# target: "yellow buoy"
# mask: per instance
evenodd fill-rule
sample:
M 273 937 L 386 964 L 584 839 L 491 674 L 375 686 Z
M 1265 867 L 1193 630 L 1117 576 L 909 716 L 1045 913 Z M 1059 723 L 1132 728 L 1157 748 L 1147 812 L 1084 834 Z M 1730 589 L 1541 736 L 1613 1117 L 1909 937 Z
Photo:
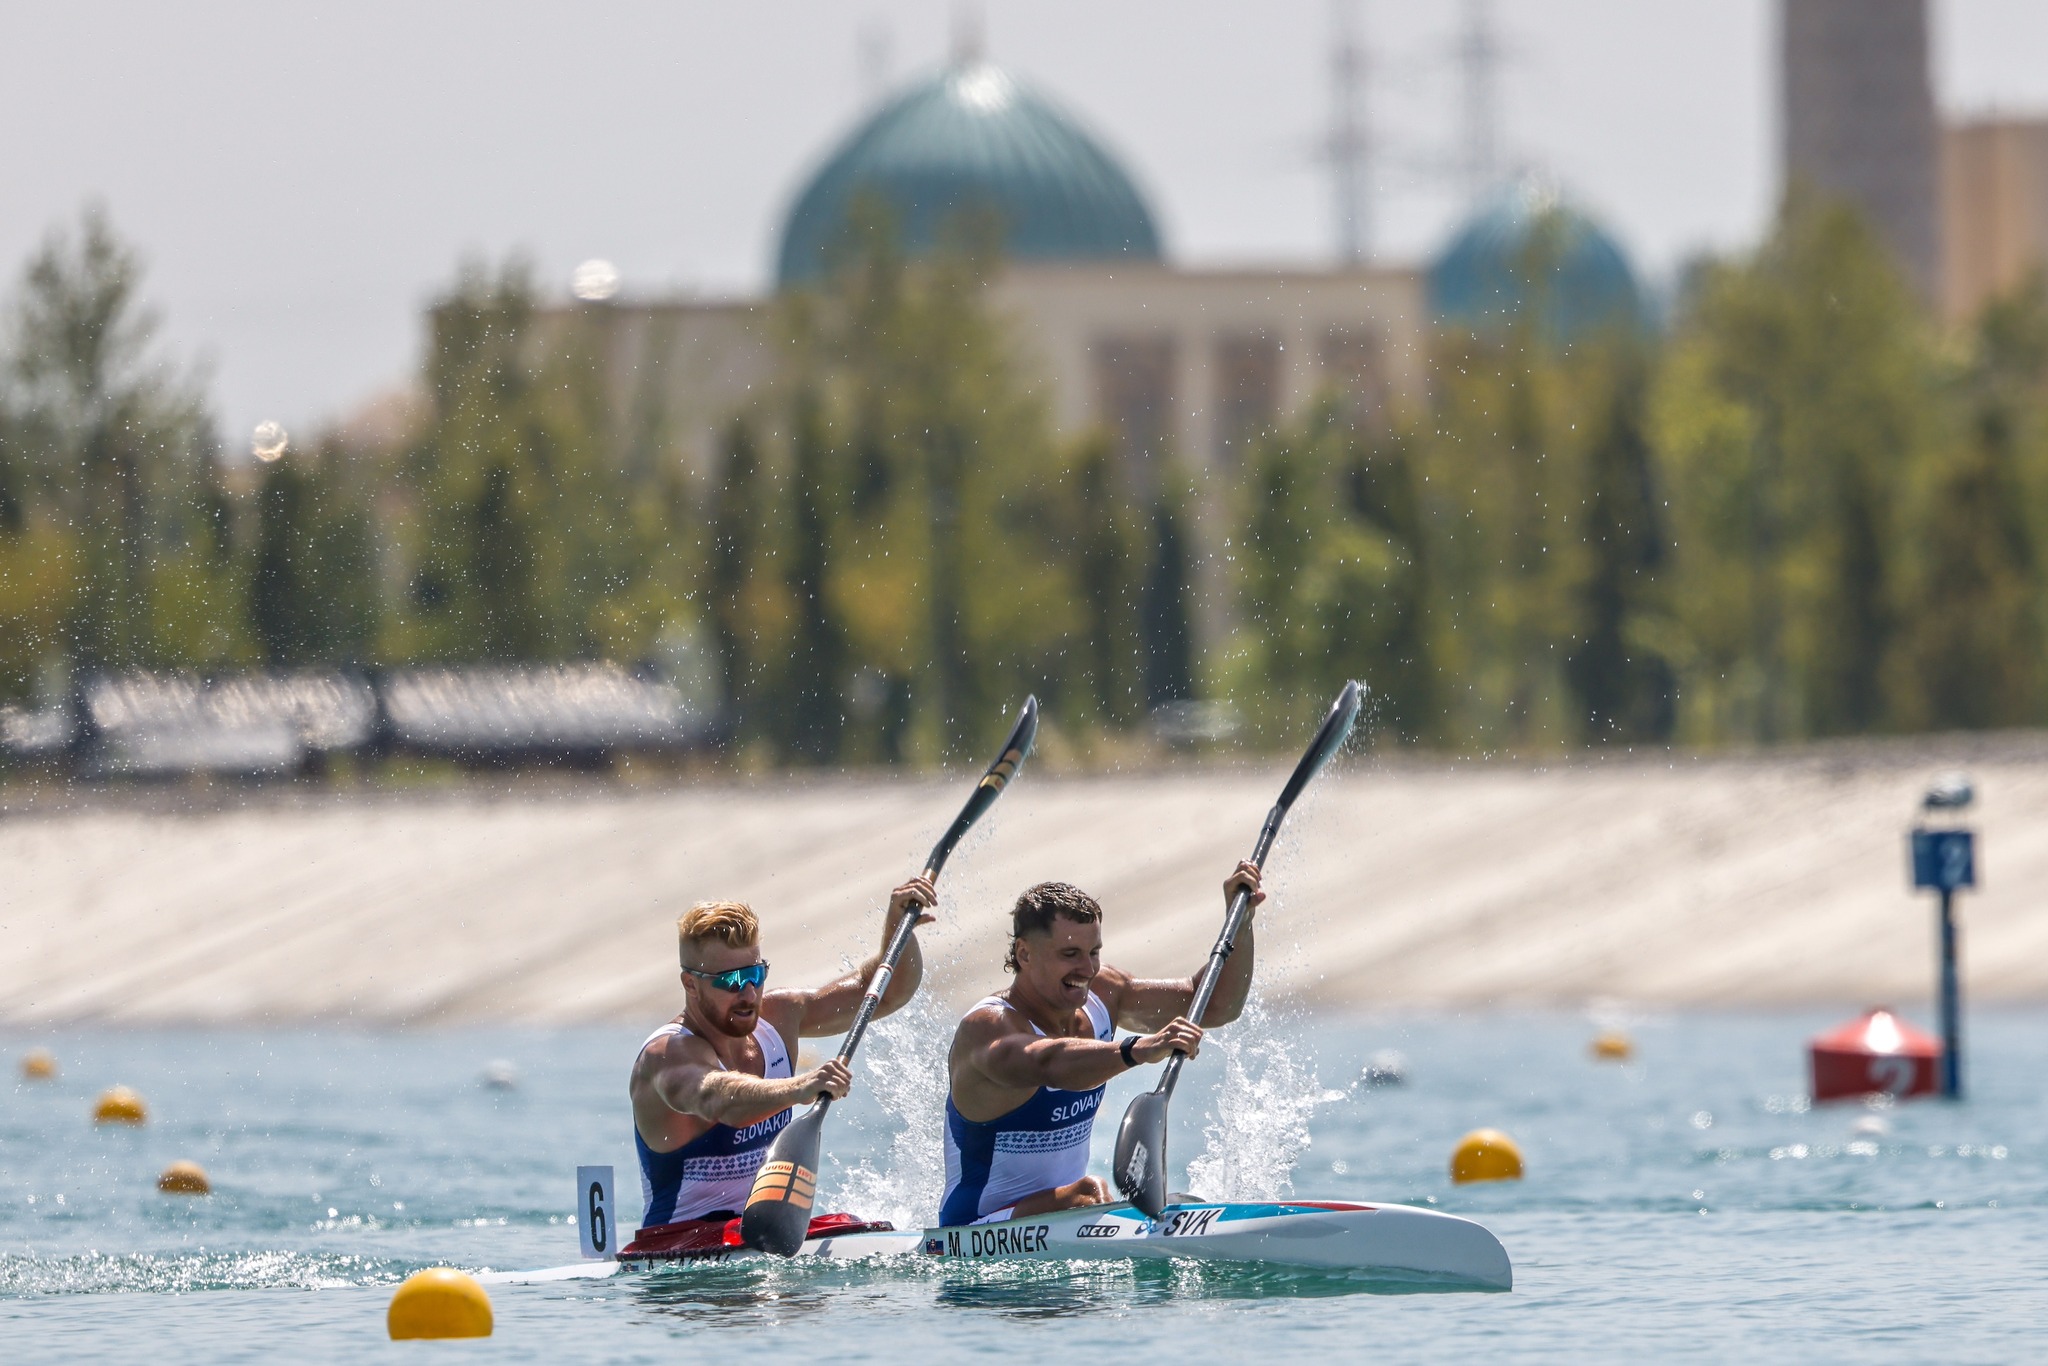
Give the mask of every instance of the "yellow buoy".
M 47 1049 L 37 1048 L 32 1050 L 22 1058 L 20 1067 L 22 1076 L 28 1080 L 51 1080 L 57 1076 L 57 1065 L 53 1056 Z
M 157 1186 L 160 1192 L 168 1194 L 210 1194 L 210 1181 L 204 1170 L 197 1163 L 187 1160 L 179 1160 L 174 1162 L 159 1175 Z
M 94 1122 L 102 1124 L 113 1123 L 140 1125 L 146 1122 L 147 1106 L 139 1094 L 126 1086 L 116 1085 L 101 1094 L 96 1103 L 93 1114 Z
M 1597 1035 L 1590 1045 L 1591 1054 L 1596 1060 L 1615 1061 L 1627 1061 L 1633 1056 L 1633 1043 L 1627 1035 L 1619 1031 L 1609 1030 Z
M 1450 1170 L 1453 1183 L 1463 1183 L 1522 1179 L 1523 1161 L 1519 1148 L 1507 1134 L 1495 1129 L 1484 1128 L 1470 1132 L 1460 1140 L 1452 1156 Z
M 455 1269 L 442 1267 L 419 1271 L 407 1278 L 395 1292 L 387 1311 L 387 1326 L 391 1339 L 434 1339 L 490 1336 L 493 1330 L 493 1313 L 488 1295 L 475 1279 Z

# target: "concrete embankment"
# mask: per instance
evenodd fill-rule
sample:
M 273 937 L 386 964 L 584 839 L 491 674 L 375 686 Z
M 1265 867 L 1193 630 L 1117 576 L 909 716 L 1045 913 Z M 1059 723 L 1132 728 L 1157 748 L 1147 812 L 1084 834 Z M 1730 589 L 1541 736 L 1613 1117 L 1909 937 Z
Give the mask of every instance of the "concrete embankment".
M 697 898 L 744 897 L 763 915 L 775 982 L 809 983 L 872 946 L 886 889 L 915 867 L 965 788 L 957 775 L 705 783 L 642 792 L 605 787 L 471 789 L 430 795 L 154 794 L 11 799 L 0 819 L 0 1022 L 646 1021 L 678 1008 L 672 917 Z M 1260 917 L 1261 976 L 1269 987 L 1332 1007 L 1577 1003 L 1598 997 L 1661 1004 L 1923 1001 L 1932 976 L 1930 900 L 1906 890 L 1903 830 L 1931 773 L 1964 761 L 1977 780 L 1982 889 L 1964 899 L 1966 981 L 1973 1000 L 2048 998 L 2048 742 L 2010 737 L 1721 760 L 1614 759 L 1550 765 L 1344 761 L 1295 813 L 1270 868 L 1274 902 Z M 952 863 L 941 924 L 926 933 L 932 986 L 947 1000 L 967 1000 L 998 984 L 1005 908 L 1018 890 L 1039 878 L 1075 880 L 1105 903 L 1109 960 L 1143 974 L 1187 973 L 1199 963 L 1219 923 L 1221 878 L 1248 846 L 1284 769 L 1258 766 L 1127 777 L 1026 777 Z

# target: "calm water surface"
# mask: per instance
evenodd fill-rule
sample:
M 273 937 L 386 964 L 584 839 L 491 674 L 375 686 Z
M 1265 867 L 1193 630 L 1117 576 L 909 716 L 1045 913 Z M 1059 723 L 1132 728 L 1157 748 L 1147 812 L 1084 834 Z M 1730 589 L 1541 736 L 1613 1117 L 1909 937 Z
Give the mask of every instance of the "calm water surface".
M 1312 1355 L 1340 1359 L 1745 1357 L 2010 1361 L 2038 1357 L 2048 1325 L 2048 1012 L 1973 1015 L 1968 1102 L 1808 1108 L 1801 1041 L 1848 1010 L 1776 1015 L 1685 1015 L 1633 1021 L 1638 1060 L 1622 1067 L 1587 1058 L 1593 1023 L 1575 1014 L 1261 1018 L 1198 1063 L 1182 1093 L 1175 1165 L 1195 1163 L 1188 1184 L 1208 1197 L 1294 1194 L 1430 1204 L 1484 1221 L 1509 1248 L 1518 1281 L 1512 1295 L 1397 1295 L 1342 1278 L 1255 1268 L 1129 1266 L 718 1268 L 600 1283 L 493 1287 L 498 1332 L 483 1343 L 390 1344 L 382 1323 L 391 1285 L 419 1266 L 541 1267 L 574 1261 L 573 1166 L 612 1162 L 631 1205 L 637 1180 L 621 1090 L 636 1032 L 68 1032 L 0 1036 L 8 1063 L 36 1043 L 57 1053 L 61 1079 L 0 1090 L 0 1339 L 7 1359 L 301 1360 L 684 1361 L 771 1350 L 799 1360 L 1071 1360 L 1105 1349 L 1202 1360 Z M 856 1103 L 836 1112 L 824 1204 L 918 1222 L 937 1197 L 936 1025 L 929 1016 L 885 1025 Z M 1445 1162 L 1459 1134 L 1483 1124 L 1508 1129 L 1524 1146 L 1530 1175 L 1519 1184 L 1451 1188 Z M 93 1095 L 115 1081 L 133 1085 L 152 1105 L 146 1129 L 96 1129 L 87 1121 Z M 217 1187 L 205 1200 L 159 1196 L 153 1177 L 180 1156 L 203 1163 Z M 1390 1046 L 1407 1055 L 1410 1083 L 1371 1091 L 1346 1086 L 1368 1054 Z M 1097 1138 L 1102 1155 L 1134 1081 L 1113 1088 Z M 518 1068 L 515 1090 L 488 1090 L 479 1078 L 495 1058 Z

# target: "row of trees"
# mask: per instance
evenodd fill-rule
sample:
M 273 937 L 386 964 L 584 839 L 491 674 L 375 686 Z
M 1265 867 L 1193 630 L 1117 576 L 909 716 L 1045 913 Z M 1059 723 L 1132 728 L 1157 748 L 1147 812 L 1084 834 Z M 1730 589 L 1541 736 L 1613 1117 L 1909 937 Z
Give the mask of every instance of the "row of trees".
M 983 299 L 989 234 L 966 221 L 952 250 L 912 266 L 895 255 L 879 219 L 862 223 L 829 287 L 783 300 L 784 383 L 732 423 L 708 480 L 667 459 L 662 423 L 615 389 L 597 316 L 541 312 L 523 272 L 468 270 L 433 313 L 421 419 L 399 448 L 363 451 L 331 437 L 267 465 L 224 459 L 194 382 L 153 352 L 134 259 L 96 215 L 36 254 L 14 299 L 0 388 L 0 695 L 22 695 L 63 668 L 219 667 L 593 657 L 661 662 L 705 704 L 724 704 L 742 745 L 774 761 L 824 763 L 937 758 L 980 740 L 990 713 L 1030 688 L 1080 738 L 1128 731 L 1168 700 L 1223 699 L 1276 739 L 1354 675 L 1374 684 L 1383 734 L 1430 745 L 1522 751 L 1588 743 L 1759 742 L 1874 731 L 2037 724 L 2048 717 L 2041 634 L 2048 579 L 2035 549 L 2048 509 L 2048 303 L 2038 282 L 1997 303 L 1964 335 L 1936 331 L 1863 224 L 1845 209 L 1794 198 L 1757 252 L 1693 271 L 1663 336 L 1618 331 L 1566 340 L 1541 301 L 1496 331 L 1439 337 L 1428 399 L 1394 413 L 1360 413 L 1333 399 L 1255 445 L 1240 468 L 1195 474 L 1132 469 L 1100 437 L 1058 438 Z
M 1946 335 L 1930 322 L 1863 221 L 1844 207 L 1795 196 L 1754 255 L 1701 265 L 1685 283 L 1666 336 L 1607 335 L 1556 345 L 1544 317 L 1527 315 L 1495 333 L 1442 338 L 1428 407 L 1371 436 L 1348 430 L 1329 409 L 1266 444 L 1247 493 L 1247 679 L 1272 701 L 1351 672 L 1378 682 L 1393 725 L 1410 738 L 1469 748 L 1530 749 L 1589 743 L 1760 743 L 1845 734 L 2036 725 L 2048 720 L 2042 632 L 2048 573 L 2035 549 L 2048 534 L 2048 293 L 2039 277 L 1991 305 L 1970 328 Z

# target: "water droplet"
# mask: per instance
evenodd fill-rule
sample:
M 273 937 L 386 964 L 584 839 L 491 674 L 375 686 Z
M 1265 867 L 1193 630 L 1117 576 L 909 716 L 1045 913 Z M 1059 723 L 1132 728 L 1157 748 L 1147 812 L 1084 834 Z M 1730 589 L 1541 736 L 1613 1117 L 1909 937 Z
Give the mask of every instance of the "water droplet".
M 612 262 L 602 259 L 591 259 L 580 264 L 572 274 L 571 289 L 576 298 L 587 301 L 599 302 L 611 299 L 619 292 L 621 275 Z
M 289 435 L 281 424 L 273 420 L 267 420 L 257 425 L 252 435 L 252 453 L 260 460 L 266 463 L 274 462 L 284 455 L 289 443 Z

